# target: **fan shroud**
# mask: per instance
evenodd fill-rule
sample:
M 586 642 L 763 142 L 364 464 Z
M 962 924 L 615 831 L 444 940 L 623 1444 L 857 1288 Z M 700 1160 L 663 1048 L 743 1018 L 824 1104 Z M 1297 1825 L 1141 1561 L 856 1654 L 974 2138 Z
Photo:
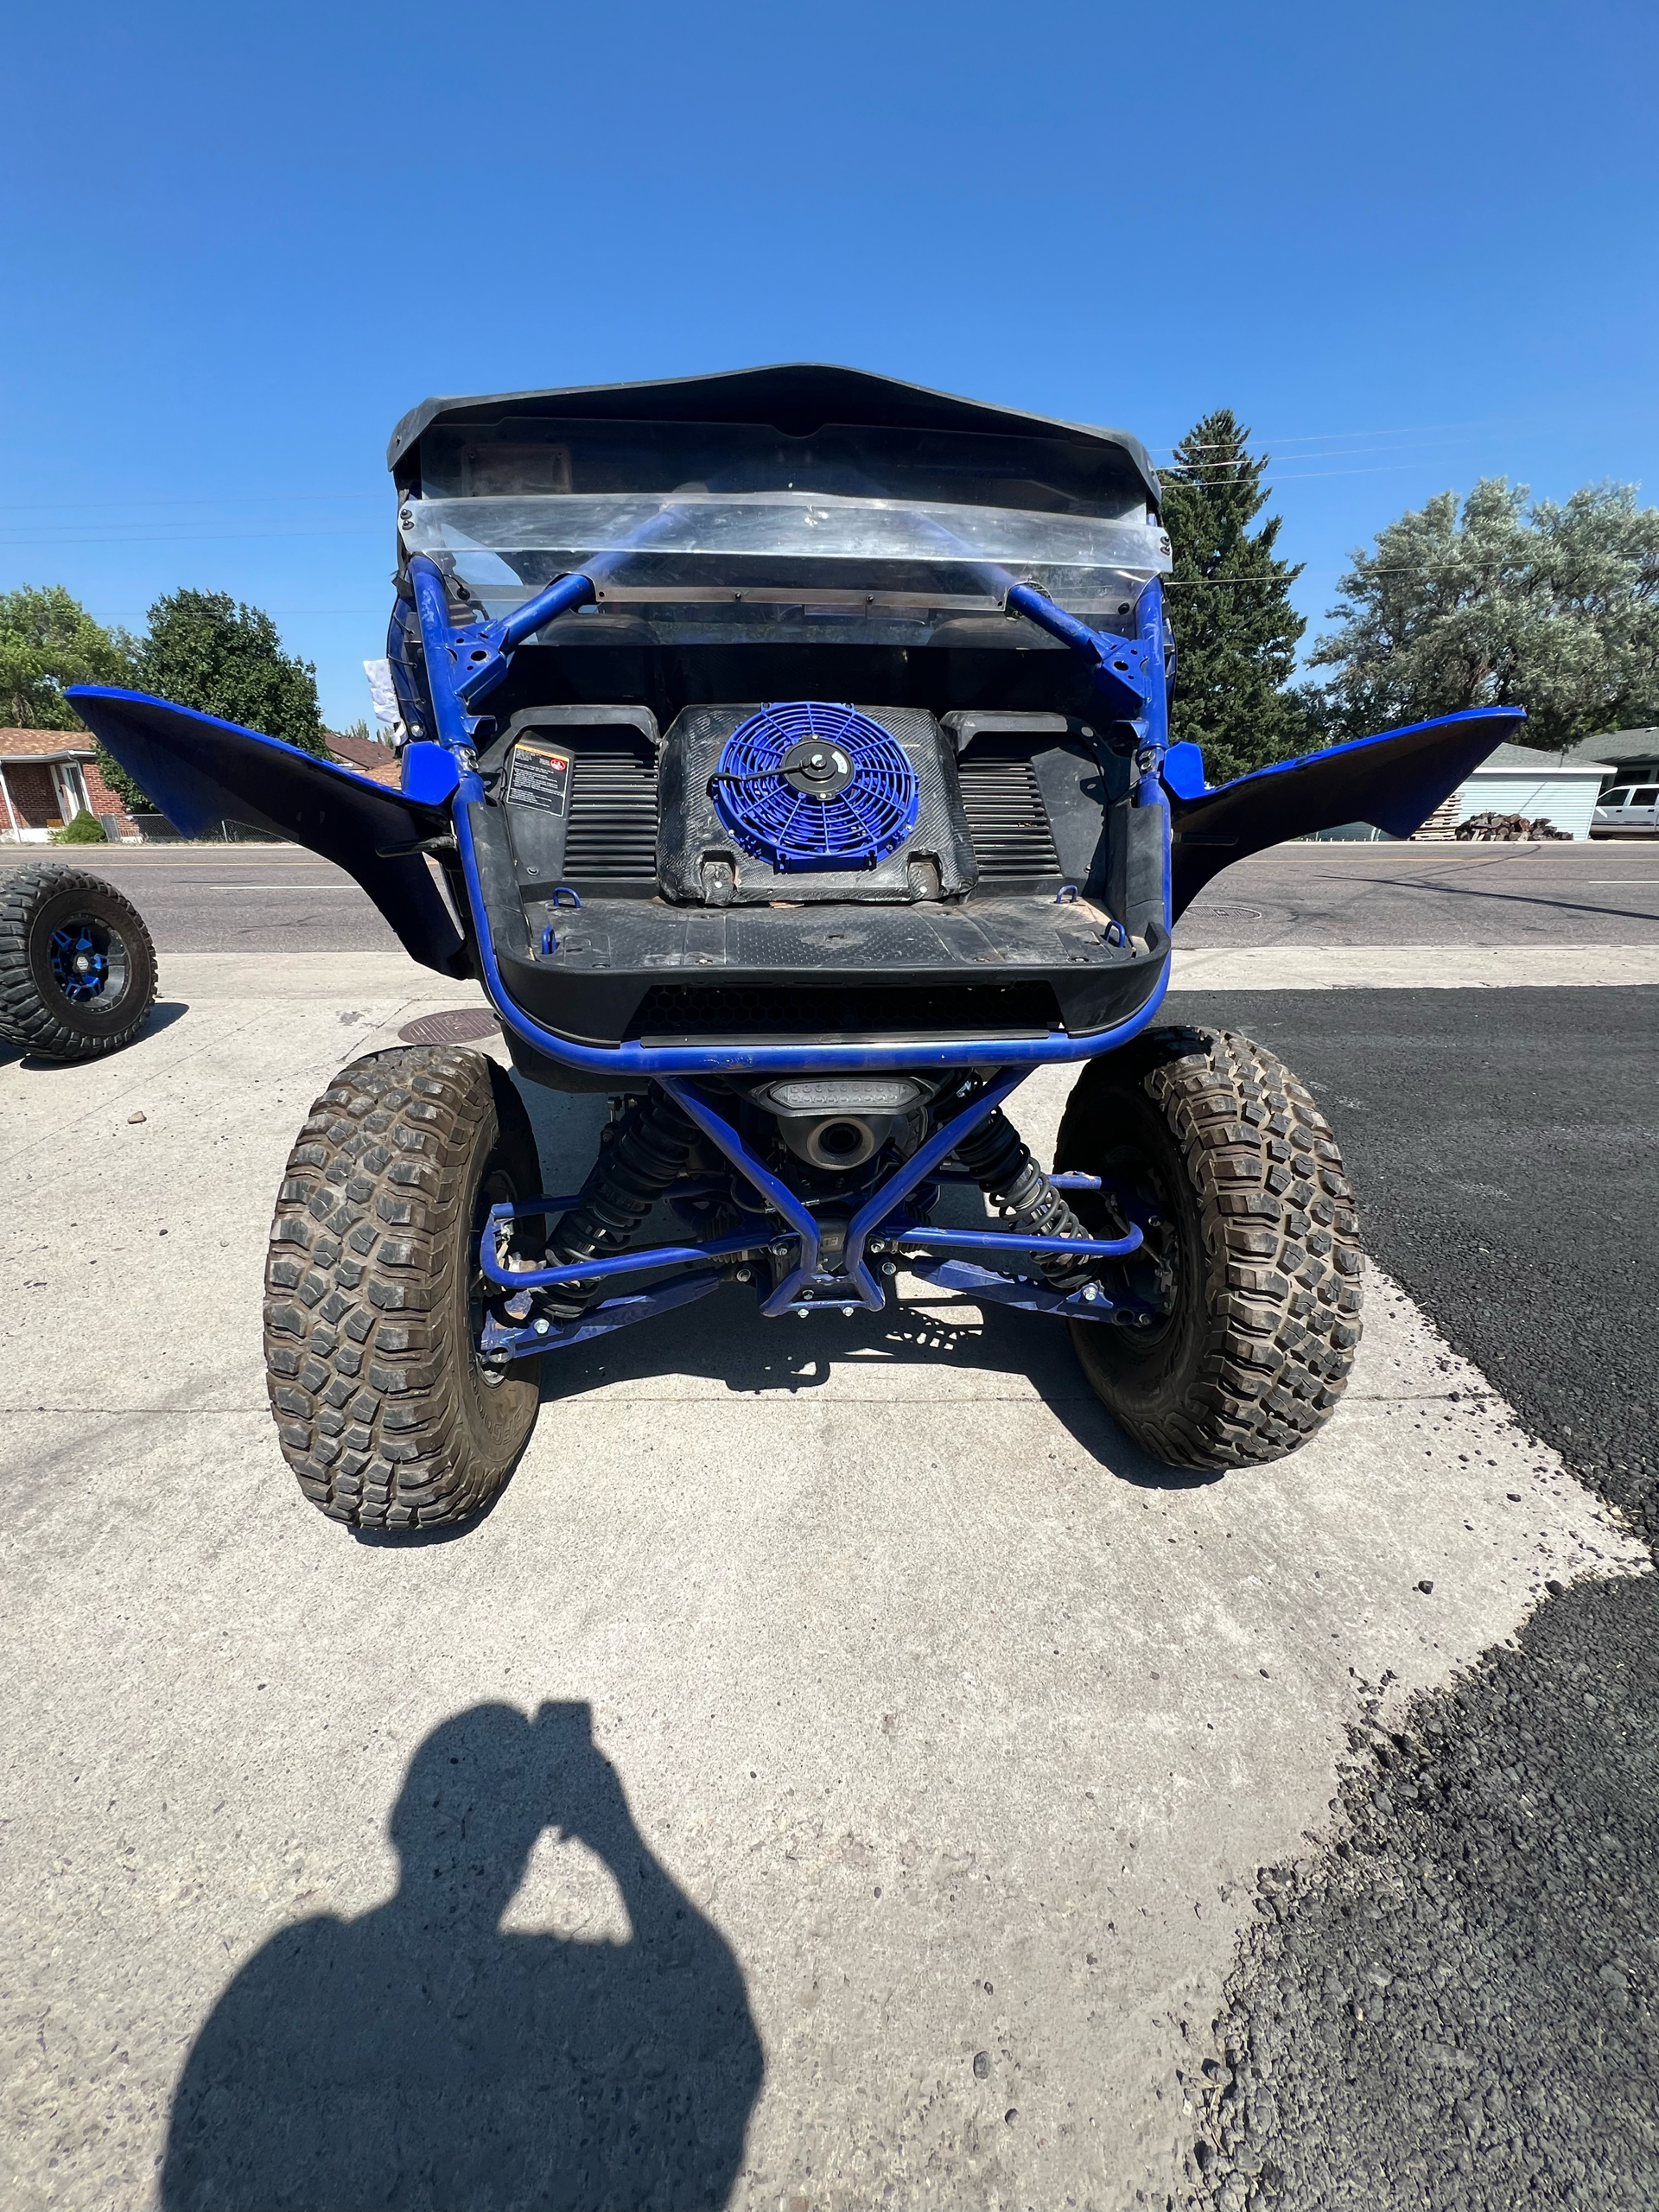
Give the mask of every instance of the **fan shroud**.
M 873 868 L 899 849 L 915 830 L 920 802 L 918 779 L 906 753 L 889 731 L 849 704 L 805 701 L 767 704 L 748 717 L 728 739 L 710 788 L 719 817 L 742 850 L 782 874 Z

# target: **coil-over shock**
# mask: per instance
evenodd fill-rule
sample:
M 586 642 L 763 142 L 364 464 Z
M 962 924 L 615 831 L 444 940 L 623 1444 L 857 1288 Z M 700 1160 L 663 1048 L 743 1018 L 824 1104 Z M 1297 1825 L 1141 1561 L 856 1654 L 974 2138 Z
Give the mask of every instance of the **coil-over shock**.
M 956 1146 L 956 1156 L 999 1210 L 1007 1228 L 1029 1236 L 1086 1238 L 1088 1231 L 1038 1164 L 1003 1111 L 998 1107 Z M 1066 1293 L 1080 1287 L 1093 1277 L 1094 1263 L 1085 1257 L 1073 1260 L 1059 1254 L 1044 1253 L 1029 1255 L 1038 1270 L 1052 1287 Z
M 562 1217 L 549 1236 L 546 1264 L 561 1267 L 619 1253 L 628 1246 L 653 1205 L 684 1173 L 688 1157 L 699 1132 L 669 1094 L 656 1087 L 632 1105 L 607 1135 L 599 1160 L 587 1179 L 576 1205 Z M 547 1311 L 566 1319 L 578 1317 L 594 1295 L 594 1287 L 575 1282 L 543 1295 Z

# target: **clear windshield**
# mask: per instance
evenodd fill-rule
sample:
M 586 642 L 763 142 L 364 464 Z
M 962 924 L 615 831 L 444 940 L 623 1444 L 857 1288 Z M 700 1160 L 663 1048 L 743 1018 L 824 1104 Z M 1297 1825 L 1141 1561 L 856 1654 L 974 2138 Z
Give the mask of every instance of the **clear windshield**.
M 999 610 L 1011 582 L 1030 582 L 1090 620 L 1113 612 L 1169 563 L 1169 543 L 1147 505 L 1147 485 L 1126 451 L 1106 439 L 910 431 L 892 427 L 826 424 L 799 435 L 753 424 L 510 420 L 432 431 L 421 441 L 420 489 L 399 510 L 404 550 L 429 554 L 494 613 L 571 569 L 594 576 L 602 607 L 743 601 L 753 607 L 791 600 L 962 613 Z
M 480 497 L 405 500 L 402 520 L 408 550 L 427 551 L 481 549 L 500 553 L 735 555 L 747 557 L 870 562 L 1056 563 L 1080 567 L 1163 567 L 1160 533 L 1145 524 L 1071 514 L 1033 513 L 1010 508 L 841 498 L 782 491 L 736 495 Z

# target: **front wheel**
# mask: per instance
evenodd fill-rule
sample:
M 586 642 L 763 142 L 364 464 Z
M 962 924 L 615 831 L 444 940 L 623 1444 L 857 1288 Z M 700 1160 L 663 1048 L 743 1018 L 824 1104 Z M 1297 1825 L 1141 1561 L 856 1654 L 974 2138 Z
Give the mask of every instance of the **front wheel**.
M 329 1516 L 359 1529 L 416 1529 L 468 1519 L 495 1500 L 526 1444 L 538 1410 L 539 1359 L 520 1360 L 502 1370 L 485 1363 L 477 1350 L 486 1286 L 477 1266 L 478 1242 L 492 1205 L 537 1194 L 538 1159 L 529 1117 L 505 1070 L 485 1056 L 449 1047 L 416 1047 L 371 1054 L 346 1066 L 315 1103 L 292 1150 L 276 1202 L 267 1265 L 264 1326 L 268 1390 L 284 1455 L 307 1497 Z
M 136 907 L 113 886 L 89 872 L 49 865 L 10 872 L 0 880 L 0 1036 L 48 1058 L 61 1060 L 92 1058 L 120 1049 L 137 1037 L 153 1006 L 156 992 L 156 962 L 149 934 Z
M 1362 1262 L 1353 1199 L 1331 1128 L 1306 1090 L 1271 1053 L 1239 1034 L 1184 1028 L 1147 1032 L 1116 1053 L 1088 1066 L 1073 1090 L 1062 1122 L 1056 1166 L 1102 1176 L 1105 1191 L 1077 1201 L 1078 1214 L 1095 1230 L 1122 1230 L 1114 1189 L 1146 1224 L 1144 1253 L 1128 1266 L 1131 1292 L 1153 1319 L 1140 1328 L 1074 1321 L 1071 1330 L 1086 1380 L 1122 1427 L 1149 1454 L 1167 1465 L 1206 1470 L 1272 1460 L 1294 1449 L 1329 1420 L 1344 1389 L 1361 1332 Z

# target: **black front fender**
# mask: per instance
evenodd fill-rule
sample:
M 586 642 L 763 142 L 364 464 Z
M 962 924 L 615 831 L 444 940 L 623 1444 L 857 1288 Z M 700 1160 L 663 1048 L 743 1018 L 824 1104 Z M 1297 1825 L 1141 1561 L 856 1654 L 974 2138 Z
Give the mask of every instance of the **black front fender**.
M 104 687 L 76 686 L 65 694 L 81 719 L 185 836 L 208 834 L 222 820 L 232 819 L 296 842 L 342 868 L 359 883 L 416 961 L 457 977 L 474 973 L 468 950 L 424 857 L 413 852 L 389 857 L 384 850 L 449 832 L 448 807 L 424 804 L 276 739 L 149 696 Z
M 1172 912 L 1178 916 L 1211 878 L 1233 861 L 1272 845 L 1351 822 L 1365 822 L 1396 836 L 1409 836 L 1496 747 L 1510 739 L 1526 718 L 1519 708 L 1477 709 L 1343 744 L 1262 769 L 1213 789 L 1203 789 L 1197 747 L 1176 746 L 1166 756 L 1165 779 L 1172 807 Z

